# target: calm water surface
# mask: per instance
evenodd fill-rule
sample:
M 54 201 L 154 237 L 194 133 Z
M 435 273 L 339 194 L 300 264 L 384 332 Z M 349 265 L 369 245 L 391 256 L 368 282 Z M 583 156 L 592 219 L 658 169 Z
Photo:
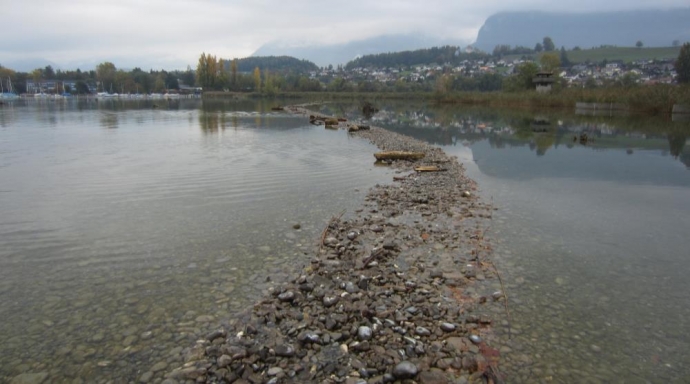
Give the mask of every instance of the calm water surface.
M 497 244 L 494 257 L 506 283 L 512 319 L 512 338 L 510 340 L 506 320 L 496 329 L 502 340 L 502 369 L 510 376 L 509 382 L 610 383 L 690 383 L 690 295 L 686 284 L 690 266 L 690 146 L 686 145 L 690 124 L 659 119 L 591 117 L 553 113 L 508 112 L 425 107 L 417 105 L 383 105 L 382 111 L 371 118 L 373 123 L 437 144 L 464 162 L 471 177 L 478 181 L 484 197 L 492 200 L 497 209 L 490 233 Z M 586 143 L 572 140 L 585 132 L 590 140 Z
M 203 102 L 196 100 L 141 102 L 50 101 L 42 102 L 20 100 L 0 108 L 0 341 L 0 383 L 23 373 L 47 373 L 52 382 L 95 382 L 104 380 L 133 381 L 149 370 L 161 373 L 178 363 L 180 347 L 191 346 L 196 337 L 250 306 L 273 281 L 281 281 L 308 261 L 318 235 L 332 215 L 357 207 L 369 187 L 387 178 L 389 170 L 372 166 L 375 148 L 363 140 L 309 125 L 305 118 L 270 112 L 269 105 Z

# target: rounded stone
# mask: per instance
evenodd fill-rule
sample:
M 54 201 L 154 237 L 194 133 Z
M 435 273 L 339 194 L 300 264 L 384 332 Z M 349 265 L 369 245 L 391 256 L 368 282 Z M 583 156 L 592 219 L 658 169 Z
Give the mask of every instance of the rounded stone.
M 416 327 L 415 332 L 417 335 L 422 336 L 429 336 L 431 333 L 429 329 L 419 326 L 420 327 Z
M 355 284 L 351 282 L 347 282 L 345 285 L 345 289 L 348 293 L 353 294 L 358 292 L 359 290 L 359 289 Z
M 372 339 L 373 333 L 373 332 L 371 328 L 367 326 L 360 326 L 358 329 L 358 338 L 363 341 Z
M 356 239 L 358 234 L 354 231 L 352 231 L 347 234 L 347 238 L 352 241 Z
M 287 291 L 278 295 L 278 299 L 283 302 L 289 302 L 294 300 L 295 296 L 295 295 L 293 291 Z
M 440 324 L 440 326 L 441 330 L 445 332 L 451 332 L 455 330 L 456 328 L 455 324 L 450 323 L 446 322 L 444 322 Z
M 327 237 L 324 241 L 324 245 L 330 247 L 336 247 L 338 243 L 338 240 L 334 237 Z
M 337 296 L 324 296 L 323 300 L 323 305 L 326 307 L 330 307 L 334 305 L 339 301 L 339 297 Z
M 397 379 L 411 379 L 415 377 L 418 372 L 418 368 L 414 364 L 409 361 L 403 361 L 396 365 L 392 372 L 393 376 Z
M 286 357 L 291 357 L 295 355 L 295 348 L 290 345 L 284 344 L 286 345 L 279 345 L 275 347 L 275 353 L 277 356 Z

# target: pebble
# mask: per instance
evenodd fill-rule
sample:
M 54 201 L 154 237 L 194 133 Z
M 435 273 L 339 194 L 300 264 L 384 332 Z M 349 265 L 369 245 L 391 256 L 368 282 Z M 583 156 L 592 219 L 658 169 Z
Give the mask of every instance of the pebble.
M 456 327 L 456 325 L 451 323 L 444 322 L 440 324 L 440 328 L 445 332 L 451 332 L 455 331 Z
M 330 307 L 334 305 L 339 302 L 339 297 L 337 296 L 325 296 L 322 301 L 324 306 L 326 307 Z
M 418 372 L 418 368 L 414 364 L 409 361 L 403 361 L 397 364 L 393 370 L 393 376 L 397 379 L 411 379 L 415 377 Z
M 366 326 L 360 326 L 358 329 L 358 336 L 359 340 L 363 341 L 372 339 L 373 334 L 372 330 L 370 327 Z
M 278 295 L 278 299 L 283 302 L 289 302 L 293 301 L 295 297 L 295 293 L 292 291 L 287 291 Z
M 281 345 L 279 345 L 275 347 L 275 352 L 276 356 L 287 357 L 291 357 L 295 355 L 295 350 L 293 346 L 285 344 Z

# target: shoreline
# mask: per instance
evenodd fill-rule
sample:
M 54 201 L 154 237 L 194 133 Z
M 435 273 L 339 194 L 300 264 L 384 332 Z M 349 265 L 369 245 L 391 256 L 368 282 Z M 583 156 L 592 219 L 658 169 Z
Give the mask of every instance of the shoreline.
M 385 383 L 411 379 L 421 383 L 449 383 L 457 380 L 502 382 L 499 366 L 500 354 L 491 344 L 493 319 L 486 313 L 503 311 L 505 294 L 495 289 L 498 276 L 490 260 L 491 245 L 484 237 L 494 209 L 476 196 L 476 183 L 465 176 L 463 166 L 440 149 L 412 138 L 376 127 L 349 133 L 367 140 L 382 150 L 424 152 L 423 160 L 391 162 L 396 174 L 392 181 L 372 187 L 358 210 L 346 218 L 334 216 L 324 230 L 310 263 L 295 278 L 280 285 L 258 303 L 232 321 L 181 351 L 184 364 L 165 374 L 164 384 L 185 382 L 284 383 L 326 382 L 341 383 Z M 309 116 L 310 110 L 298 106 L 284 108 L 288 113 Z M 415 172 L 415 166 L 437 166 L 442 172 Z M 139 381 L 150 382 L 154 372 L 144 372 Z M 338 128 L 349 128 L 349 123 L 340 122 Z

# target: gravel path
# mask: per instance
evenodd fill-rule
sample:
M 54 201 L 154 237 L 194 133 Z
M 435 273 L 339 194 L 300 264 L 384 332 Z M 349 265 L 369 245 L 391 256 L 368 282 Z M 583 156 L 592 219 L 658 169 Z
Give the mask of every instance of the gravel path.
M 465 176 L 462 165 L 439 149 L 414 139 L 375 127 L 350 133 L 370 141 L 383 150 L 424 152 L 425 157 L 415 162 L 397 160 L 390 165 L 396 169 L 394 181 L 371 188 L 359 211 L 347 218 L 334 217 L 326 228 L 310 264 L 302 269 L 301 274 L 282 284 L 231 323 L 207 335 L 193 346 L 182 349 L 185 364 L 156 379 L 151 371 L 143 374 L 141 382 L 183 383 L 187 382 L 228 383 L 434 383 L 501 382 L 498 351 L 490 346 L 492 318 L 484 314 L 503 307 L 503 293 L 487 291 L 487 280 L 495 280 L 496 275 L 489 258 L 492 249 L 484 237 L 493 208 L 476 197 L 476 184 Z M 442 172 L 415 172 L 414 168 L 423 165 L 437 165 Z M 287 112 L 309 115 L 309 111 L 301 107 L 287 107 Z M 350 123 L 340 122 L 338 128 L 348 128 Z

